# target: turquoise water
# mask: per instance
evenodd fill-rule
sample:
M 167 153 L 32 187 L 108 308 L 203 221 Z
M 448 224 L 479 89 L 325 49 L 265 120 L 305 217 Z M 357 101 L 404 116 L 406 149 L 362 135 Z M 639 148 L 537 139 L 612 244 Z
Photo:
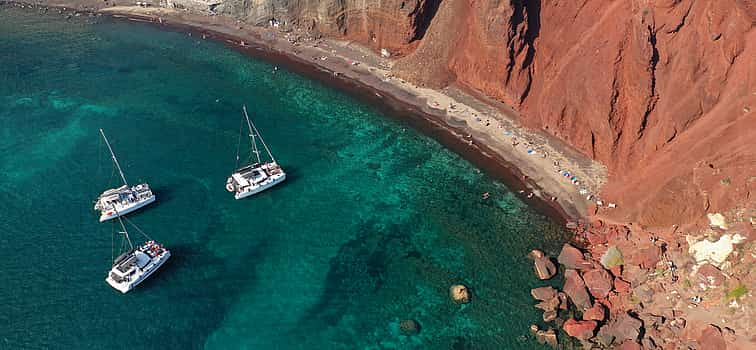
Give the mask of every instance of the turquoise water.
M 283 69 L 274 74 L 273 65 L 248 58 L 219 44 L 141 24 L 102 19 L 60 18 L 0 6 L 0 272 L 0 348 L 153 349 L 529 349 L 539 347 L 527 332 L 530 324 L 539 322 L 540 315 L 532 306 L 529 289 L 538 285 L 525 254 L 534 247 L 554 253 L 565 239 L 559 226 L 530 208 L 499 183 L 435 141 L 351 97 Z M 129 217 L 132 221 L 171 249 L 174 256 L 158 273 L 124 296 L 103 282 L 110 263 L 113 223 L 98 223 L 91 201 L 105 188 L 118 184 L 97 128 L 106 130 L 129 181 L 147 180 L 156 191 L 157 203 Z M 242 104 L 246 102 L 257 124 L 290 178 L 280 187 L 238 202 L 223 187 L 233 166 Z M 448 286 L 461 282 L 474 288 L 475 300 L 462 308 L 448 300 Z M 407 337 L 397 331 L 400 319 L 415 318 L 423 327 L 419 335 Z M 482 192 L 492 192 L 491 200 L 481 200 Z

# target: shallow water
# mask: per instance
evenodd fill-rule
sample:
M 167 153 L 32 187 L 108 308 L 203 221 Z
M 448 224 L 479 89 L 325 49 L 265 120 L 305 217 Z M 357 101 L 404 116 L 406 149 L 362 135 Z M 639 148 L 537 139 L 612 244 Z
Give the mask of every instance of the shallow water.
M 527 206 L 506 188 L 433 140 L 349 96 L 282 69 L 274 73 L 272 64 L 242 56 L 220 44 L 142 24 L 104 19 L 65 18 L 0 6 L 0 272 L 0 348 L 356 349 L 538 349 L 528 330 L 529 324 L 541 322 L 528 290 L 538 285 L 525 254 L 537 247 L 554 254 L 566 235 L 557 224 Z M 104 189 L 119 183 L 97 129 L 106 130 L 129 181 L 148 181 L 156 191 L 157 202 L 129 218 L 172 251 L 173 257 L 159 272 L 129 294 L 121 295 L 103 281 L 112 256 L 113 223 L 98 223 L 91 201 Z M 223 187 L 234 166 L 242 104 L 246 103 L 264 137 L 289 176 L 282 186 L 238 202 Z M 463 307 L 448 301 L 448 286 L 462 282 L 474 288 L 475 300 Z M 397 325 L 404 317 L 417 319 L 423 328 L 418 336 L 401 336 Z M 482 192 L 491 192 L 491 199 L 481 200 Z

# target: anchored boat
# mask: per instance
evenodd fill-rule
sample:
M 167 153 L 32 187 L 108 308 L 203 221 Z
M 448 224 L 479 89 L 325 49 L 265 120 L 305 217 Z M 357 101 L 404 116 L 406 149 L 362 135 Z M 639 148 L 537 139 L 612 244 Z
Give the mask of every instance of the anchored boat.
M 247 113 L 246 106 L 243 106 L 243 110 L 244 118 L 248 127 L 249 135 L 251 142 L 251 153 L 255 155 L 255 162 L 239 168 L 239 153 L 241 142 L 241 133 L 243 129 L 243 124 L 240 128 L 239 142 L 237 147 L 236 164 L 237 168 L 227 180 L 226 188 L 229 192 L 233 192 L 235 199 L 241 199 L 263 191 L 276 185 L 284 181 L 287 175 L 278 164 L 255 126 L 251 121 Z M 258 139 L 263 146 L 269 159 L 265 161 L 260 157 L 260 152 L 257 146 Z
M 111 155 L 112 160 L 118 171 L 123 182 L 122 186 L 104 191 L 95 202 L 94 209 L 101 212 L 99 221 L 103 222 L 134 211 L 147 205 L 155 201 L 155 196 L 146 182 L 135 186 L 129 186 L 121 169 L 117 159 L 102 129 L 99 130 L 106 144 Z
M 117 216 L 122 230 L 123 239 L 128 245 L 128 250 L 113 260 L 112 267 L 105 281 L 115 289 L 123 293 L 126 293 L 134 288 L 146 279 L 164 264 L 171 255 L 170 251 L 158 243 L 151 239 L 135 225 L 126 219 L 129 223 L 147 239 L 144 244 L 134 247 L 130 239 L 127 231 L 120 216 Z

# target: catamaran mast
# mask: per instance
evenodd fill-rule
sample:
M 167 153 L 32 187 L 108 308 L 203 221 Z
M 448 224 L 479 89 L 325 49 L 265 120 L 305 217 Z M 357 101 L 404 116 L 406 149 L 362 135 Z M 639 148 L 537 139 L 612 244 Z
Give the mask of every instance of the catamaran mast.
M 257 164 L 261 163 L 259 152 L 255 138 L 256 130 L 253 133 L 253 127 L 251 122 L 250 121 L 246 111 L 246 106 L 244 105 L 243 107 L 244 113 L 249 130 L 250 135 L 252 139 L 253 152 L 255 153 L 257 160 Z
M 244 114 L 251 132 L 254 128 L 254 132 L 259 138 L 270 158 L 275 164 L 277 162 L 276 161 L 269 149 L 268 147 L 259 133 L 253 123 L 250 122 L 247 112 L 246 107 L 246 105 L 243 105 L 243 108 Z M 259 161 L 259 152 L 258 154 L 258 163 Z M 255 144 L 255 148 L 256 150 L 256 146 Z
M 123 173 L 111 147 L 106 136 L 105 135 L 102 129 L 99 129 L 100 132 L 110 152 L 112 159 L 118 170 L 124 184 L 128 187 L 128 184 Z
M 122 232 L 127 241 L 129 245 L 130 250 L 133 250 L 134 248 L 124 224 L 120 216 L 118 213 L 116 208 L 114 204 L 113 209 L 116 212 L 118 220 L 123 231 Z

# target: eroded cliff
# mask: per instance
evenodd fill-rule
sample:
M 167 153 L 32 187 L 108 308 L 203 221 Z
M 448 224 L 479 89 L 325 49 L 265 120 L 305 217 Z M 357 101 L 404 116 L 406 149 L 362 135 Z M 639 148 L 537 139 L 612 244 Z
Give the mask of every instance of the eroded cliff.
M 438 88 L 453 84 L 508 103 L 521 112 L 521 122 L 529 127 L 541 129 L 565 141 L 587 155 L 606 164 L 611 178 L 602 195 L 620 205 L 608 214 L 614 219 L 663 226 L 689 221 L 701 221 L 707 211 L 723 211 L 749 201 L 756 160 L 756 117 L 752 111 L 756 96 L 755 78 L 756 36 L 753 29 L 756 7 L 753 2 L 738 0 L 558 0 L 554 1 L 524 0 L 394 0 L 376 1 L 338 0 L 316 1 L 263 0 L 224 1 L 218 9 L 256 23 L 266 23 L 271 19 L 327 35 L 358 41 L 376 50 L 385 48 L 399 58 L 393 68 L 397 75 L 417 83 Z

